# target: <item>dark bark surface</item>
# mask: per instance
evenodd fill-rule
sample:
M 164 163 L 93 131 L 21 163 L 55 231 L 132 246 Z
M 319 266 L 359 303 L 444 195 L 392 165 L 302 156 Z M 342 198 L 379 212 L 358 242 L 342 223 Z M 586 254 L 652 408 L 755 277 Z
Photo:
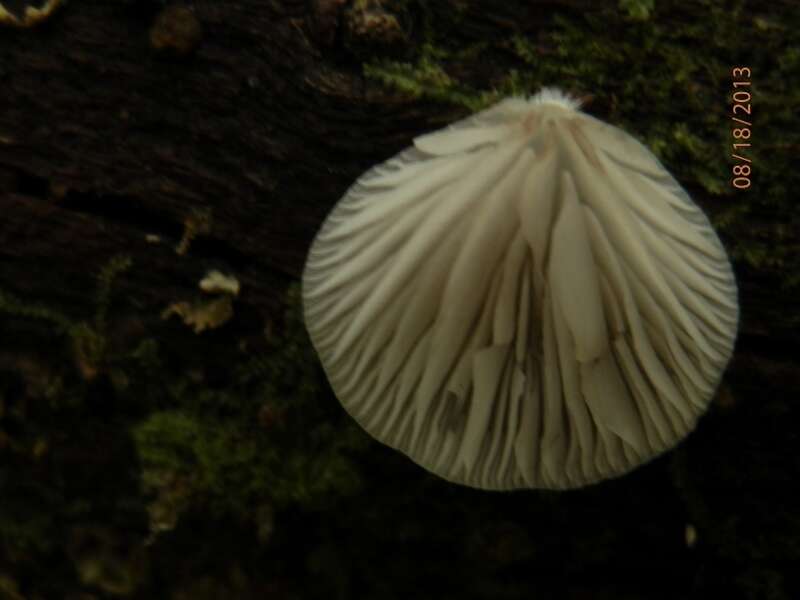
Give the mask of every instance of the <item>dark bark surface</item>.
M 724 598 L 790 599 L 800 594 L 790 567 L 800 561 L 800 512 L 796 509 L 798 393 L 798 225 L 793 198 L 799 177 L 789 158 L 800 147 L 793 118 L 800 91 L 796 8 L 789 2 L 761 9 L 747 3 L 660 3 L 640 21 L 616 6 L 577 1 L 522 3 L 311 0 L 168 3 L 152 1 L 67 2 L 34 29 L 0 28 L 0 593 L 12 598 L 298 598 Z M 368 439 L 345 417 L 326 387 L 297 317 L 297 295 L 286 288 L 299 277 L 308 246 L 328 210 L 362 171 L 396 153 L 416 135 L 467 114 L 480 92 L 554 83 L 556 74 L 566 88 L 594 94 L 589 112 L 631 124 L 655 141 L 701 110 L 670 107 L 705 97 L 718 121 L 690 121 L 689 135 L 716 155 L 707 157 L 720 188 L 709 182 L 690 144 L 666 161 L 715 222 L 734 259 L 741 295 L 742 319 L 736 356 L 707 417 L 682 447 L 622 479 L 571 493 L 486 494 L 441 482 Z M 749 64 L 754 70 L 754 188 L 746 194 L 730 189 L 730 78 L 713 69 Z M 199 334 L 163 312 L 174 303 L 208 303 L 197 282 L 213 268 L 236 276 L 242 287 L 229 321 Z M 660 102 L 654 88 L 673 77 L 675 84 Z M 689 549 L 684 538 L 689 525 L 700 540 Z M 610 66 L 605 74 L 591 66 L 596 56 Z

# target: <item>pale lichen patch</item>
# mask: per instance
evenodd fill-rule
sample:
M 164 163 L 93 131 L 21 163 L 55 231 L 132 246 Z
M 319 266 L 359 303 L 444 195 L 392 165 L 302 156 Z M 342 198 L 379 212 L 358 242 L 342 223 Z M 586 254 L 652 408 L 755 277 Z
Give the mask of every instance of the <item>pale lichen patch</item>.
M 0 24 L 10 25 L 16 27 L 31 27 L 40 23 L 47 19 L 63 2 L 63 0 L 55 0 L 33 1 L 28 0 L 23 2 L 8 2 L 0 3 Z
M 175 314 L 182 318 L 186 325 L 193 327 L 194 331 L 199 334 L 208 329 L 213 329 L 223 326 L 233 315 L 233 310 L 231 297 L 226 295 L 212 300 L 205 300 L 197 302 L 191 304 L 185 301 L 173 303 L 162 312 L 162 319 L 168 319 L 171 315 Z
M 238 296 L 240 289 L 240 283 L 234 276 L 224 274 L 216 270 L 210 270 L 199 283 L 200 290 L 212 294 L 225 294 L 233 296 Z

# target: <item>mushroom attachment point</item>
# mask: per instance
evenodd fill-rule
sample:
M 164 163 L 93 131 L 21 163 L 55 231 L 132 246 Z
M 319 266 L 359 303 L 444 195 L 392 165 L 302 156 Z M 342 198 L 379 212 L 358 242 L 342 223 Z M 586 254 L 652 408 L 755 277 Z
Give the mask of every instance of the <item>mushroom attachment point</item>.
M 712 398 L 733 350 L 738 320 L 737 288 L 729 260 L 707 218 L 651 152 L 627 133 L 580 111 L 578 101 L 552 88 L 528 99 L 512 97 L 444 129 L 415 138 L 411 147 L 361 176 L 331 211 L 312 244 L 302 277 L 306 327 L 334 391 L 344 407 L 370 434 L 447 480 L 483 489 L 574 488 L 623 474 L 674 446 L 692 430 Z

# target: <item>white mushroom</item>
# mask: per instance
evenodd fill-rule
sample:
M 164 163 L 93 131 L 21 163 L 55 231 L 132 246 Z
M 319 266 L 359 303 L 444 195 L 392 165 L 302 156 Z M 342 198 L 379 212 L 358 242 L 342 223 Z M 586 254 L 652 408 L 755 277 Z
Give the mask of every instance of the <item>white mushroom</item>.
M 331 211 L 313 243 L 302 278 L 306 327 L 337 397 L 349 413 L 378 440 L 400 450 L 427 469 L 451 481 L 486 489 L 577 487 L 622 474 L 670 448 L 691 431 L 713 395 L 733 350 L 738 318 L 737 290 L 729 261 L 707 218 L 652 154 L 625 132 L 579 111 L 576 100 L 548 88 L 530 99 L 511 98 L 442 130 L 416 138 L 410 148 L 364 174 Z

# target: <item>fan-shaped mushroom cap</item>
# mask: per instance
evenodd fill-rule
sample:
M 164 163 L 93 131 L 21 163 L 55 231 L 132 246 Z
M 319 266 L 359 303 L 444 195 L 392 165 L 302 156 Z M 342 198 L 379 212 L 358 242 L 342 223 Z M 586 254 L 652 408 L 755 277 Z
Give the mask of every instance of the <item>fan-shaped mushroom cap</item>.
M 732 352 L 738 320 L 737 288 L 725 251 L 705 216 L 656 158 L 628 134 L 579 111 L 577 102 L 555 90 L 545 90 L 531 99 L 511 98 L 447 128 L 415 138 L 413 146 L 361 176 L 330 213 L 312 245 L 303 276 L 303 300 L 308 331 L 336 395 L 349 413 L 371 434 L 447 480 L 487 489 L 576 487 L 624 473 L 676 444 L 690 431 L 709 403 Z

